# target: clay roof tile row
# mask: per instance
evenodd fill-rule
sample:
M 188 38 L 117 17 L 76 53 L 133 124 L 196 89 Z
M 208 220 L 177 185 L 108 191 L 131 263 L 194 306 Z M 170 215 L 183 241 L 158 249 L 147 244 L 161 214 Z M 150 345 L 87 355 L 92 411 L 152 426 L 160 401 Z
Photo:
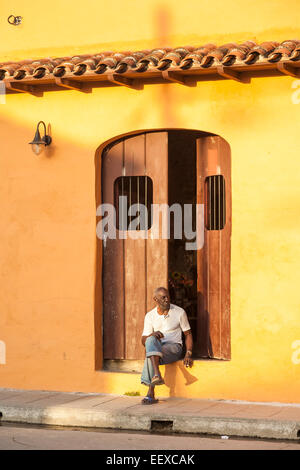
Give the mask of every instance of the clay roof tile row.
M 199 47 L 158 48 L 151 50 L 116 52 L 105 52 L 97 54 L 87 54 L 70 57 L 48 58 L 33 60 L 29 59 L 17 62 L 8 62 L 0 63 L 0 81 L 10 77 L 19 80 L 30 77 L 37 79 L 53 75 L 57 77 L 61 77 L 70 72 L 76 76 L 91 72 L 102 74 L 110 71 L 121 74 L 131 70 L 141 74 L 151 70 L 158 70 L 162 71 L 178 67 L 184 70 L 192 69 L 194 67 L 207 68 L 217 65 L 230 66 L 238 64 L 252 65 L 261 62 L 267 62 L 272 63 L 284 60 L 296 61 L 300 60 L 300 40 L 286 40 L 281 43 L 274 41 L 270 41 L 257 44 L 252 41 L 246 41 L 242 44 L 230 43 L 219 46 L 210 43 Z

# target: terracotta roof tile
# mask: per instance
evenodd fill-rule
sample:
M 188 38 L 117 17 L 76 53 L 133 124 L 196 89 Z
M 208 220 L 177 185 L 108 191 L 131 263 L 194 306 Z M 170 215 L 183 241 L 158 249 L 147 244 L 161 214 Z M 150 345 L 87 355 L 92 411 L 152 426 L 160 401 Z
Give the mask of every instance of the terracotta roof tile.
M 276 62 L 280 60 L 285 57 L 290 57 L 295 48 L 300 45 L 300 41 L 298 40 L 288 40 L 290 41 L 285 41 L 283 42 L 274 49 L 268 57 L 269 62 Z
M 195 48 L 193 52 L 191 52 L 184 57 L 179 66 L 183 69 L 187 69 L 192 67 L 193 65 L 200 66 L 203 58 L 209 54 L 212 50 L 216 49 L 217 46 L 214 44 L 207 44 L 199 48 Z
M 255 45 L 248 53 L 247 56 L 244 61 L 247 64 L 252 64 L 259 60 L 265 60 L 268 56 L 279 44 L 280 43 L 272 41 L 274 42 L 268 41 L 270 42 L 264 42 L 259 45 Z
M 99 74 L 111 72 L 120 74 L 131 71 L 141 74 L 155 70 L 162 71 L 174 68 L 185 70 L 196 68 L 207 69 L 214 66 L 251 65 L 262 63 L 274 63 L 289 60 L 294 62 L 300 60 L 300 40 L 286 40 L 281 43 L 274 41 L 269 41 L 257 44 L 252 41 L 246 41 L 242 44 L 230 43 L 219 46 L 210 43 L 197 47 L 188 46 L 175 48 L 158 48 L 151 50 L 115 52 L 108 51 L 95 54 L 87 54 L 75 56 L 55 58 L 44 58 L 37 60 L 28 59 L 17 62 L 0 62 L 0 80 L 13 79 L 21 81 L 26 78 L 40 79 L 44 77 L 62 77 L 66 74 L 78 76 L 92 72 Z

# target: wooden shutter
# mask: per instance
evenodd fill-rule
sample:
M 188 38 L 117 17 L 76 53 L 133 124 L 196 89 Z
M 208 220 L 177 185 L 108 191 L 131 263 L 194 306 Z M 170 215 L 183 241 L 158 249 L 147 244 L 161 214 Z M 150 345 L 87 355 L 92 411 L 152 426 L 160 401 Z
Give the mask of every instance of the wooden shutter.
M 162 285 L 167 287 L 168 259 L 168 240 L 156 239 L 151 237 L 155 229 L 153 224 L 148 232 L 148 239 L 143 239 L 143 230 L 127 231 L 127 239 L 107 240 L 106 245 L 103 249 L 103 313 L 104 359 L 143 359 L 145 351 L 141 343 L 141 336 L 146 312 L 154 307 L 153 294 L 155 288 Z M 103 202 L 114 204 L 114 185 L 117 178 L 123 176 L 148 176 L 153 182 L 153 204 L 168 203 L 168 139 L 167 132 L 153 132 L 126 138 L 110 148 L 103 160 L 102 185 Z
M 124 309 L 125 302 L 124 289 L 124 240 L 115 239 L 107 239 L 103 247 L 103 340 L 104 358 L 123 359 L 125 356 L 125 351 L 124 330 L 125 326 Z M 102 168 L 102 202 L 114 205 L 114 183 L 115 179 L 122 175 L 124 150 L 124 142 L 119 142 L 103 155 Z
M 204 246 L 198 250 L 197 264 L 198 278 L 197 284 L 198 296 L 198 319 L 197 326 L 199 342 L 196 346 L 197 353 L 202 357 L 208 357 L 222 359 L 230 359 L 231 355 L 230 348 L 230 271 L 231 207 L 231 177 L 230 148 L 225 140 L 217 136 L 212 136 L 197 139 L 197 204 L 207 204 L 209 197 L 215 197 L 218 193 L 222 198 L 219 203 L 225 202 L 224 214 L 226 218 L 224 228 L 215 230 L 204 227 Z M 225 194 L 210 188 L 210 184 L 215 184 L 218 179 L 209 177 L 223 175 Z M 219 206 L 213 203 L 209 206 L 214 210 Z M 208 176 L 211 183 L 206 184 Z M 215 191 L 212 196 L 208 191 Z M 207 207 L 204 208 L 207 214 Z M 213 217 L 214 213 L 209 215 Z M 210 225 L 211 228 L 216 225 Z

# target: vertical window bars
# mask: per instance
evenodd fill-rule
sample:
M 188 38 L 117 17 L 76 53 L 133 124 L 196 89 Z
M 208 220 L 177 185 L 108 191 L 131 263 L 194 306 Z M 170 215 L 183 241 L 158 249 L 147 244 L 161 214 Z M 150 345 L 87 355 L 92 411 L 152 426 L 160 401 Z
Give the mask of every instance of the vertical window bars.
M 133 229 L 138 230 L 148 230 L 152 224 L 152 219 L 151 206 L 153 202 L 153 183 L 150 177 L 146 176 L 121 176 L 116 179 L 114 183 L 114 202 L 116 210 L 116 225 L 118 230 L 130 230 L 130 223 L 139 216 L 140 216 L 138 225 Z M 134 215 L 129 215 L 129 211 L 130 207 L 136 205 L 137 213 L 134 210 Z M 124 196 L 128 199 L 126 199 L 126 204 L 120 204 L 120 197 Z M 140 205 L 144 205 L 147 211 L 140 211 Z
M 220 230 L 224 228 L 226 221 L 226 211 L 225 188 L 225 180 L 223 175 L 214 175 L 206 177 L 205 182 L 205 225 L 207 230 Z

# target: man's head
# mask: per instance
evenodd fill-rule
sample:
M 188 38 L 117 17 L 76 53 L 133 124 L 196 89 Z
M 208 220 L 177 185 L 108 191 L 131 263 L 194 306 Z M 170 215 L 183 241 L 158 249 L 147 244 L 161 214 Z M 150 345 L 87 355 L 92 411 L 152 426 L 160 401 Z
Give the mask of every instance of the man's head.
M 154 300 L 157 304 L 158 305 L 161 311 L 165 311 L 169 310 L 170 306 L 170 298 L 169 293 L 167 289 L 163 287 L 157 287 L 159 288 L 155 289 L 154 296 Z

